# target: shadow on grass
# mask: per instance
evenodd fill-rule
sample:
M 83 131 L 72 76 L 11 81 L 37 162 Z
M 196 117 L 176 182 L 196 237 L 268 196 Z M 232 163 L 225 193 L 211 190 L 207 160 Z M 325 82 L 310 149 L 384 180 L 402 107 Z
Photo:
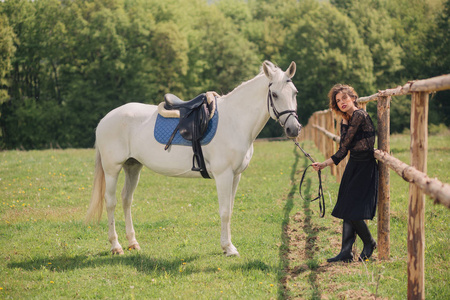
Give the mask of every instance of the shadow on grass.
M 293 150 L 295 158 L 290 176 L 292 187 L 287 196 L 287 200 L 284 209 L 284 216 L 281 229 L 281 233 L 282 245 L 279 252 L 280 261 L 279 276 L 279 280 L 278 299 L 284 299 L 288 298 L 286 284 L 286 275 L 291 272 L 288 258 L 290 238 L 288 233 L 289 217 L 294 204 L 293 205 L 294 194 L 298 191 L 299 185 L 295 184 L 296 180 L 297 168 L 300 158 L 299 151 L 295 146 L 294 151 Z M 316 244 L 319 229 L 313 226 L 311 219 L 313 212 L 310 207 L 311 202 L 301 200 L 303 204 L 302 207 L 305 218 L 303 222 L 303 230 L 306 236 L 305 253 L 306 265 L 309 267 L 303 271 L 309 270 L 310 272 L 308 279 L 312 292 L 311 299 L 320 299 L 321 297 L 320 291 L 317 284 L 317 276 L 319 263 L 314 256 L 317 247 Z M 311 180 L 307 177 L 301 190 L 306 199 L 311 198 Z M 311 162 L 304 156 L 303 163 L 303 169 L 305 169 Z
M 280 247 L 279 252 L 280 264 L 278 276 L 278 299 L 285 299 L 287 295 L 286 294 L 285 280 L 286 272 L 289 267 L 289 262 L 287 258 L 287 254 L 289 250 L 289 236 L 287 231 L 289 223 L 289 216 L 294 204 L 293 203 L 294 196 L 297 190 L 297 185 L 295 184 L 296 178 L 295 178 L 297 167 L 300 157 L 299 153 L 295 147 L 294 150 L 294 156 L 295 158 L 291 170 L 290 178 L 292 187 L 287 196 L 286 204 L 283 209 L 284 213 L 283 220 L 281 226 L 281 236 L 282 244 Z
M 310 201 L 303 201 L 303 209 L 305 217 L 303 224 L 303 230 L 306 234 L 305 253 L 306 263 L 310 271 L 308 278 L 309 283 L 311 287 L 312 292 L 311 299 L 320 299 L 321 295 L 317 285 L 317 276 L 319 263 L 314 256 L 314 252 L 317 251 L 316 241 L 318 235 L 319 229 L 314 226 L 311 221 L 311 216 L 314 214 L 310 207 L 311 203 Z M 306 193 L 307 197 L 310 197 L 311 181 L 312 180 L 308 179 Z
M 94 268 L 106 266 L 127 265 L 135 268 L 137 271 L 145 273 L 154 273 L 165 272 L 173 275 L 185 272 L 193 273 L 198 271 L 184 266 L 183 262 L 188 263 L 197 259 L 197 257 L 193 256 L 182 259 L 177 258 L 173 259 L 158 259 L 152 258 L 147 255 L 136 252 L 123 255 L 113 255 L 106 251 L 93 255 L 68 255 L 64 254 L 56 257 L 36 257 L 26 261 L 18 262 L 12 262 L 8 263 L 8 268 L 19 268 L 28 271 L 32 271 L 44 269 L 56 272 L 63 272 L 77 269 L 90 268 Z M 203 272 L 206 270 L 197 270 Z
M 68 255 L 64 254 L 59 256 L 43 257 L 35 257 L 25 261 L 8 263 L 7 267 L 11 269 L 21 269 L 27 271 L 38 271 L 45 269 L 54 272 L 64 272 L 78 269 L 93 268 L 109 266 L 130 266 L 140 272 L 147 274 L 169 274 L 173 276 L 181 276 L 195 273 L 206 272 L 214 273 L 218 271 L 216 267 L 197 268 L 190 264 L 199 258 L 199 256 L 193 256 L 173 259 L 153 258 L 145 254 L 138 252 L 130 252 L 123 255 L 112 255 L 108 250 L 94 255 Z M 237 270 L 257 270 L 268 271 L 274 268 L 259 260 L 252 260 L 232 267 Z M 221 256 L 221 252 L 216 255 Z

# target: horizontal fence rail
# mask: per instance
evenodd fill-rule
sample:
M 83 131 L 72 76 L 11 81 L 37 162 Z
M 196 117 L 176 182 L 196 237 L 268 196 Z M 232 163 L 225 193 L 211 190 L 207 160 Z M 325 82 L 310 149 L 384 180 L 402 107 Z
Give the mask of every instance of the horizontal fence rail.
M 391 89 L 382 90 L 375 94 L 365 97 L 361 97 L 356 101 L 359 103 L 365 103 L 378 100 L 379 97 L 384 96 L 397 96 L 410 94 L 414 92 L 428 92 L 428 93 L 446 90 L 450 89 L 450 75 L 448 74 L 422 80 L 410 81 L 404 85 Z
M 365 97 L 360 97 L 357 101 L 365 111 L 368 102 L 377 101 L 378 139 L 378 149 L 374 149 L 374 156 L 379 162 L 378 220 L 378 254 L 380 259 L 385 260 L 390 258 L 390 178 L 389 169 L 393 170 L 406 181 L 410 183 L 408 222 L 408 299 L 425 299 L 424 267 L 425 231 L 425 194 L 430 196 L 436 202 L 450 209 L 450 185 L 442 182 L 437 179 L 432 179 L 426 174 L 427 168 L 428 138 L 428 110 L 429 94 L 437 91 L 450 90 L 450 74 L 440 76 L 422 80 L 410 81 L 404 85 L 391 89 L 382 90 L 375 94 Z M 407 95 L 411 93 L 411 123 L 410 127 L 411 137 L 410 152 L 411 166 L 390 155 L 390 104 L 392 96 Z M 334 154 L 338 148 L 340 138 L 336 133 L 340 132 L 341 118 L 329 109 L 315 112 L 310 118 L 304 129 L 304 135 L 298 139 L 313 140 L 317 147 L 327 158 Z M 331 172 L 340 182 L 348 158 L 336 166 L 332 166 Z

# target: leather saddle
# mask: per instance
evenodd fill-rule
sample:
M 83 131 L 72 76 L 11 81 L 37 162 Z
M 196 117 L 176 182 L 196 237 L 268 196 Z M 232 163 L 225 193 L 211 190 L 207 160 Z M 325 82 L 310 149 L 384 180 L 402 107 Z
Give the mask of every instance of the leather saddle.
M 167 150 L 170 146 L 175 135 L 178 131 L 183 138 L 192 142 L 193 153 L 193 164 L 192 171 L 199 171 L 204 178 L 210 178 L 206 169 L 206 168 L 200 142 L 207 129 L 209 120 L 213 117 L 216 107 L 216 99 L 219 95 L 214 92 L 207 92 L 199 95 L 193 99 L 188 101 L 184 101 L 172 94 L 167 94 L 163 97 L 165 101 L 158 106 L 159 113 L 164 117 L 175 118 L 179 118 L 179 122 L 164 149 Z

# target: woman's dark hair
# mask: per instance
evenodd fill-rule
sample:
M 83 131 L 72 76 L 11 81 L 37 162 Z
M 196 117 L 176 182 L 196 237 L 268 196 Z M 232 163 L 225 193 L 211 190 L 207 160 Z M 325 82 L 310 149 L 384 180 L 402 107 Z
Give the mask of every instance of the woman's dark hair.
M 346 95 L 353 99 L 353 102 L 356 107 L 359 108 L 359 106 L 357 102 L 358 96 L 358 95 L 354 89 L 354 88 L 348 85 L 340 84 L 335 84 L 331 89 L 328 94 L 329 102 L 329 108 L 342 117 L 348 120 L 349 116 L 345 113 L 340 110 L 336 102 L 336 95 L 341 92 Z

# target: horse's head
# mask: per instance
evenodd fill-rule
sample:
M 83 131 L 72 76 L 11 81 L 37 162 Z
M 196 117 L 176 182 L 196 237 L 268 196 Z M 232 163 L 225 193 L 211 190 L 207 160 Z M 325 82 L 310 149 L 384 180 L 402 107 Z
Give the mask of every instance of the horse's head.
M 271 118 L 279 122 L 284 129 L 287 137 L 292 139 L 297 137 L 301 129 L 301 125 L 298 120 L 297 113 L 297 102 L 296 98 L 298 91 L 290 79 L 295 75 L 296 67 L 295 62 L 292 62 L 286 71 L 284 72 L 269 61 L 265 61 L 263 64 L 263 70 L 266 76 L 269 80 L 269 88 L 267 102 L 268 100 L 268 109 Z

